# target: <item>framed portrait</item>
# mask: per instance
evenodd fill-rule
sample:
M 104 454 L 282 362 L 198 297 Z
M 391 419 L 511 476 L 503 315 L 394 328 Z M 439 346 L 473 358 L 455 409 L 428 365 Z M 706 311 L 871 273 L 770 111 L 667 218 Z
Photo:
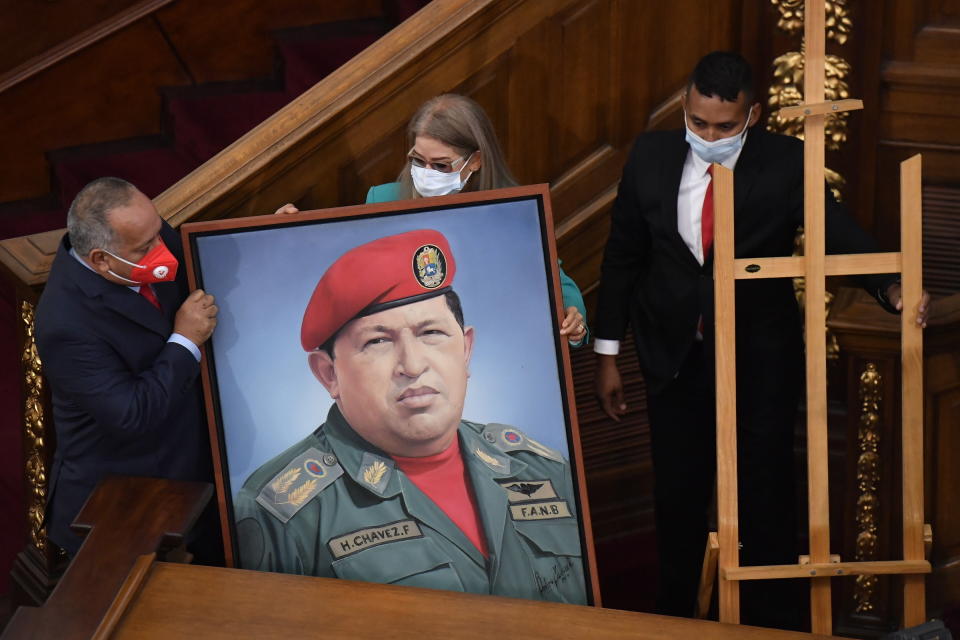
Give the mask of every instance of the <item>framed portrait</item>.
M 548 186 L 535 186 L 299 213 L 184 224 L 182 230 L 191 285 L 214 295 L 219 309 L 217 328 L 204 350 L 202 370 L 227 566 L 583 604 L 600 603 L 567 342 L 558 333 L 563 314 Z

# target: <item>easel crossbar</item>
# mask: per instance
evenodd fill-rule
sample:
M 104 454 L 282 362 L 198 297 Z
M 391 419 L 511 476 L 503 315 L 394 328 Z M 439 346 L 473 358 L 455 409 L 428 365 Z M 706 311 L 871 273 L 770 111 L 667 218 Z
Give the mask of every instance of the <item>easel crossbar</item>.
M 828 563 L 812 563 L 808 564 L 753 566 L 730 568 L 720 568 L 721 576 L 727 580 L 737 581 L 788 578 L 818 578 L 853 575 L 900 574 L 923 574 L 931 572 L 931 564 L 925 560 L 898 560 L 896 561 L 875 561 Z
M 781 108 L 777 113 L 778 116 L 785 119 L 828 114 L 863 109 L 863 104 L 861 100 L 857 99 L 844 99 L 842 100 L 821 102 L 813 104 L 803 104 Z
M 824 267 L 826 276 L 854 275 L 900 273 L 902 269 L 902 255 L 899 251 L 888 253 L 875 253 L 826 255 Z M 748 258 L 734 260 L 734 279 L 762 279 L 796 277 L 804 277 L 806 270 L 803 256 L 792 256 L 788 257 Z

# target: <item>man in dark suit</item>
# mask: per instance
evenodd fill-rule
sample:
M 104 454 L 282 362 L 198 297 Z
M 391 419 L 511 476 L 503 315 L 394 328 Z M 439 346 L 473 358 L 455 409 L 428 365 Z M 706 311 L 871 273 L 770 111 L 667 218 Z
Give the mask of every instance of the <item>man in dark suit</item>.
M 158 214 L 151 201 L 132 185 L 118 178 L 101 178 L 87 185 L 75 198 L 68 213 L 68 232 L 62 240 L 36 313 L 37 346 L 51 389 L 57 443 L 49 485 L 47 523 L 49 539 L 75 555 L 82 541 L 68 527 L 97 483 L 108 473 L 188 480 L 211 481 L 210 453 L 198 376 L 200 353 L 198 347 L 209 338 L 215 325 L 217 310 L 212 297 L 199 289 L 188 295 L 185 274 L 178 267 L 183 249 L 178 235 Z M 216 535 L 209 532 L 199 540 L 197 552 L 206 558 L 216 555 Z
M 693 615 L 715 477 L 715 430 L 711 162 L 734 170 L 736 257 L 789 256 L 803 216 L 803 146 L 798 139 L 769 133 L 757 126 L 761 106 L 753 100 L 749 63 L 735 53 L 715 52 L 704 57 L 693 70 L 684 98 L 685 130 L 646 133 L 637 138 L 627 162 L 612 213 L 612 224 L 604 256 L 595 334 L 598 359 L 597 392 L 604 410 L 616 421 L 626 408 L 615 356 L 628 324 L 633 327 L 640 364 L 646 381 L 655 479 L 655 507 L 660 569 L 658 608 L 664 614 L 687 616 Z M 797 563 L 793 431 L 804 378 L 801 323 L 791 279 L 737 281 L 736 288 L 737 401 L 741 564 Z M 802 592 L 790 593 L 791 585 L 763 583 L 744 588 L 743 621 L 768 626 L 798 626 Z M 874 252 L 874 243 L 827 193 L 826 227 L 827 253 Z M 894 276 L 868 276 L 862 282 L 886 307 L 900 308 L 900 288 Z M 924 324 L 926 298 L 918 313 L 917 323 Z

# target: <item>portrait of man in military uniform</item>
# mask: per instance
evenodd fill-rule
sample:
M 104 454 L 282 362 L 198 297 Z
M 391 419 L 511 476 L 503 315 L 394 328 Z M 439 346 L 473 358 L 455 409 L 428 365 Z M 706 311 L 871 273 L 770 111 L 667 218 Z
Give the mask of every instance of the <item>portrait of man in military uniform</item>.
M 259 466 L 243 483 L 233 502 L 239 566 L 244 568 L 584 604 L 588 602 L 577 496 L 566 456 L 510 424 L 472 422 L 463 415 L 472 355 L 480 337 L 466 321 L 454 284 L 458 264 L 446 236 L 435 229 L 418 229 L 380 237 L 345 251 L 321 276 L 303 313 L 299 338 L 318 391 L 334 400 L 322 424 L 298 442 Z

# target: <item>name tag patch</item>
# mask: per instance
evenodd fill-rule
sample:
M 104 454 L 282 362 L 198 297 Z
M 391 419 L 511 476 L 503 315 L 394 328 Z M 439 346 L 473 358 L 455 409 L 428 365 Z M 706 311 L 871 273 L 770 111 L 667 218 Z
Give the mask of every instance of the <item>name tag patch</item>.
M 552 500 L 554 501 L 533 502 L 518 504 L 510 504 L 510 511 L 513 520 L 523 521 L 536 520 L 546 520 L 573 517 L 565 500 Z
M 540 501 L 554 499 L 558 497 L 552 483 L 548 478 L 544 480 L 495 480 L 501 487 L 506 490 L 509 503 Z
M 332 539 L 328 542 L 328 546 L 335 559 L 339 559 L 353 554 L 360 551 L 386 543 L 406 539 L 422 538 L 423 534 L 418 524 L 413 520 L 404 520 L 389 524 L 357 530 Z

